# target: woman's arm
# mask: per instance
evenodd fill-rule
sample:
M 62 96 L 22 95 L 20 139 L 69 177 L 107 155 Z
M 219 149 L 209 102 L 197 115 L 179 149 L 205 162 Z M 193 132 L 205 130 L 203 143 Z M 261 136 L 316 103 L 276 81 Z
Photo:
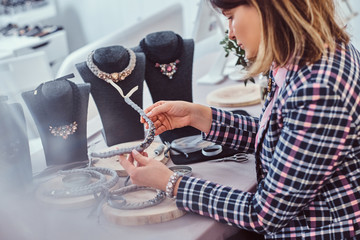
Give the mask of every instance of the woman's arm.
M 267 162 L 265 177 L 259 184 L 255 194 L 245 192 L 196 178 L 190 177 L 184 177 L 179 181 L 177 191 L 177 206 L 182 209 L 213 218 L 219 221 L 264 234 L 270 234 L 275 233 L 283 228 L 303 210 L 317 195 L 321 190 L 325 182 L 329 183 L 332 176 L 336 170 L 342 155 L 342 150 L 345 149 L 346 139 L 350 130 L 351 118 L 339 98 L 329 87 L 318 84 L 313 84 L 300 89 L 286 101 L 288 108 L 284 110 L 284 126 L 274 152 L 271 159 L 262 159 Z
M 245 152 L 250 153 L 254 152 L 255 148 L 255 140 L 258 129 L 258 125 L 259 119 L 255 117 L 241 115 L 232 113 L 232 112 L 214 108 L 211 108 L 212 114 L 212 119 L 211 126 L 210 130 L 208 134 L 203 133 L 203 138 L 206 140 L 211 141 L 224 146 L 234 149 L 240 150 Z

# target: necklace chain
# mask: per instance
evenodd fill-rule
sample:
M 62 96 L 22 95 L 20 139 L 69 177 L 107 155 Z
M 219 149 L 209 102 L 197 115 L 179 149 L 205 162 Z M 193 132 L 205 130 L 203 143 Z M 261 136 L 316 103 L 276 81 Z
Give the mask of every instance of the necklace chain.
M 102 71 L 97 67 L 93 61 L 93 56 L 95 51 L 93 51 L 89 54 L 86 62 L 88 67 L 93 73 L 95 75 L 99 78 L 105 81 L 110 81 L 108 80 L 115 82 L 121 81 L 123 80 L 131 74 L 135 67 L 136 63 L 136 56 L 134 52 L 130 49 L 129 48 L 125 48 L 129 54 L 130 58 L 128 66 L 122 71 L 120 72 L 107 73 L 103 71 Z

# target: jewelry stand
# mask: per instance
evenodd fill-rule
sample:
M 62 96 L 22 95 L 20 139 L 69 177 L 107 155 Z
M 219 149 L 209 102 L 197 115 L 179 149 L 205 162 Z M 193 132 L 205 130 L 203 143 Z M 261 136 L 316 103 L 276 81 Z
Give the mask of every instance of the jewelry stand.
M 58 79 L 44 83 L 36 89 L 32 91 L 23 92 L 22 96 L 37 126 L 43 146 L 47 165 L 55 165 L 87 160 L 87 137 L 86 133 L 87 123 L 87 113 L 90 88 L 90 84 L 82 84 L 76 85 L 65 79 L 72 77 L 74 75 L 69 75 Z M 61 136 L 54 136 L 57 134 L 50 132 L 50 126 L 54 128 L 63 125 L 70 126 L 75 120 L 77 125 L 72 133 Z M 61 124 L 54 125 L 54 122 L 61 122 Z M 75 90 L 72 86 L 76 86 Z
M 32 170 L 29 146 L 28 138 L 26 128 L 26 123 L 23 110 L 20 104 L 16 103 L 10 104 L 6 103 L 7 98 L 1 95 L 0 104 L 0 133 L 1 131 L 0 140 L 0 162 L 1 166 L 0 171 L 0 189 L 2 193 L 16 192 L 25 190 L 27 185 L 31 183 L 32 179 Z
M 182 100 L 192 102 L 192 71 L 193 65 L 194 43 L 193 39 L 183 39 L 178 35 L 171 31 L 164 31 L 148 34 L 140 43 L 140 45 L 134 48 L 134 52 L 144 52 L 146 56 L 146 64 L 145 79 L 154 103 L 160 100 Z M 200 131 L 191 127 L 184 127 L 164 132 L 160 136 L 161 140 L 170 142 L 175 139 L 187 136 L 200 134 Z M 159 66 L 161 63 L 163 66 Z
M 76 67 L 84 81 L 91 84 L 91 93 L 93 97 L 101 118 L 103 126 L 103 135 L 107 146 L 111 146 L 122 143 L 139 140 L 144 138 L 144 127 L 140 122 L 140 118 L 138 113 L 128 105 L 115 89 L 102 79 L 98 78 L 89 68 L 85 62 L 76 64 Z M 100 48 L 95 51 L 93 55 L 93 63 L 102 71 L 108 73 L 121 72 L 128 66 L 130 59 L 128 51 L 123 46 L 109 46 L 111 47 Z M 124 79 L 116 82 L 126 95 L 133 87 L 138 86 L 138 90 L 131 95 L 130 99 L 141 108 L 143 104 L 143 87 L 145 63 L 145 56 L 141 53 L 136 53 L 136 62 L 135 67 L 129 76 Z

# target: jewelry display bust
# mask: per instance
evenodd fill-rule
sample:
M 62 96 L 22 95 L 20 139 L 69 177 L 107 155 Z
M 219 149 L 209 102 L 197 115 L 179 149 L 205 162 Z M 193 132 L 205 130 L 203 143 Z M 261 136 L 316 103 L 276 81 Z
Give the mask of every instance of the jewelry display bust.
M 73 77 L 73 74 L 51 81 L 45 82 L 38 86 L 35 90 L 23 92 L 22 96 L 37 126 L 44 150 L 47 165 L 55 165 L 87 160 L 87 137 L 86 133 L 87 123 L 87 115 L 90 86 L 89 84 L 76 84 L 66 79 Z
M 102 79 L 103 75 L 109 74 L 113 77 L 113 81 L 126 93 L 136 86 L 138 86 L 138 90 L 131 95 L 131 100 L 141 108 L 143 104 L 143 86 L 145 67 L 145 57 L 143 53 L 137 53 L 132 56 L 132 51 L 121 46 L 111 46 L 97 49 L 90 55 L 90 65 L 98 74 L 95 75 L 89 68 L 86 62 L 76 64 L 76 67 L 84 81 L 91 84 L 91 94 L 93 97 L 101 118 L 103 126 L 103 134 L 106 144 L 110 146 L 121 143 L 144 139 L 144 126 L 140 123 L 138 113 L 127 104 L 114 87 L 110 86 L 107 82 Z
M 146 57 L 146 64 L 145 79 L 152 97 L 153 102 L 161 100 L 182 100 L 192 102 L 192 73 L 193 65 L 194 43 L 192 39 L 183 39 L 177 34 L 171 31 L 163 31 L 159 32 L 151 33 L 141 40 L 139 46 L 134 48 L 134 52 L 143 52 Z M 162 133 L 160 136 L 161 140 L 170 142 L 175 139 L 187 136 L 200 134 L 200 132 L 194 128 L 190 127 L 183 127 L 185 128 L 176 129 Z
M 7 97 L 3 96 L 0 96 L 0 151 L 0 162 L 1 166 L 0 171 L 0 190 L 2 194 L 12 192 L 22 191 L 26 189 L 26 186 L 30 184 L 32 180 L 32 170 L 29 145 L 24 114 L 23 109 L 19 103 L 7 103 Z

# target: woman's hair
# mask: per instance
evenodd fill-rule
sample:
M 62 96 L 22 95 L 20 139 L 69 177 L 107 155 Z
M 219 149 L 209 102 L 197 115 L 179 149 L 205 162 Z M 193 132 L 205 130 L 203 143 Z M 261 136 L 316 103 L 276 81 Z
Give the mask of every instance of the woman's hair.
M 257 54 L 254 59 L 250 59 L 252 63 L 249 69 L 249 75 L 253 76 L 268 71 L 273 62 L 278 66 L 282 67 L 288 64 L 297 64 L 301 65 L 315 63 L 327 50 L 334 51 L 339 43 L 349 43 L 349 37 L 344 28 L 338 24 L 335 15 L 335 7 L 334 0 L 209 0 L 213 7 L 222 10 L 229 10 L 238 6 L 246 4 L 256 8 L 261 19 L 262 31 L 260 45 Z

